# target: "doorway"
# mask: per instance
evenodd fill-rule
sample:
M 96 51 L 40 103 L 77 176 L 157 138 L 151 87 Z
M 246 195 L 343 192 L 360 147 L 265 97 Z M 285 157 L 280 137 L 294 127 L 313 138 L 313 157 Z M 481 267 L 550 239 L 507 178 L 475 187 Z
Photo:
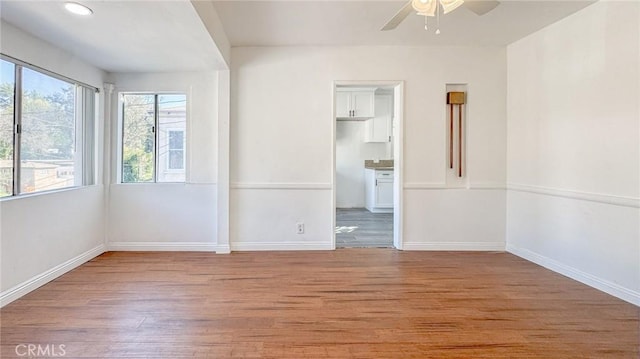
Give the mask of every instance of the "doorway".
M 402 190 L 401 186 L 403 107 L 403 81 L 335 81 L 333 88 L 333 180 L 332 184 L 333 204 L 333 225 L 334 231 L 333 248 L 368 247 L 402 249 L 401 220 L 402 216 L 401 209 Z

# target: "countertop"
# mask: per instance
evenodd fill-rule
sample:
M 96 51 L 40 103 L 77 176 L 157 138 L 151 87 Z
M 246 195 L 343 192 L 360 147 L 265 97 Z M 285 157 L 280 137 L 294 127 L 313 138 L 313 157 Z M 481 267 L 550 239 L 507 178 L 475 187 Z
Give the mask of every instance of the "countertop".
M 384 170 L 393 170 L 394 168 L 394 160 L 380 160 L 376 162 L 377 161 L 371 160 L 366 160 L 365 159 L 364 164 L 365 169 Z

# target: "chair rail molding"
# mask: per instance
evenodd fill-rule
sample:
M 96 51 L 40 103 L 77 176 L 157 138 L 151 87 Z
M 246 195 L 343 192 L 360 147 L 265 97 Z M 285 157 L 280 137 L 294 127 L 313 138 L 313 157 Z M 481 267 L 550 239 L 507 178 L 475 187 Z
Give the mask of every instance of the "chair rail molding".
M 293 183 L 271 182 L 259 183 L 241 182 L 231 183 L 231 189 L 255 189 L 260 190 L 264 189 L 287 190 L 331 190 L 332 188 L 331 183 L 315 183 L 303 182 Z
M 608 204 L 636 208 L 640 208 L 640 198 L 630 197 L 588 192 L 576 191 L 558 188 L 547 187 L 521 184 L 509 183 L 506 188 L 511 191 L 525 192 L 543 195 L 567 198 Z

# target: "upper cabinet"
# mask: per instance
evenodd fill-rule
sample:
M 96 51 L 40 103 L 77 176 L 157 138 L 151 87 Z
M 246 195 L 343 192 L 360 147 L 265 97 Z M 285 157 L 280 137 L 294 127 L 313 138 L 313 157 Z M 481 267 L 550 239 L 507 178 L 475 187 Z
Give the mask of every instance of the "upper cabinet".
M 346 118 L 351 117 L 351 110 L 350 105 L 351 97 L 351 93 L 343 90 L 338 90 L 336 93 L 336 118 Z
M 375 93 L 372 89 L 372 91 L 355 91 L 351 93 L 351 106 L 353 113 L 352 117 L 356 117 L 369 118 L 374 117 L 375 113 L 375 108 L 374 104 L 375 100 Z
M 336 119 L 362 119 L 373 118 L 375 114 L 375 89 L 338 88 L 336 94 Z
M 393 102 L 392 95 L 388 94 L 375 96 L 375 117 L 365 121 L 365 131 L 364 142 L 372 142 L 376 143 L 391 142 L 392 132 L 392 116 Z

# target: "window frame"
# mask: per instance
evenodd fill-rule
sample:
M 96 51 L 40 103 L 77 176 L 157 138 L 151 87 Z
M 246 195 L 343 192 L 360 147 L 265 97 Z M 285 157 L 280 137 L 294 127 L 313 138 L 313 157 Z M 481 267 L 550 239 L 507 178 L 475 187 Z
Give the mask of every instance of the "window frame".
M 186 171 L 186 129 L 178 128 L 166 128 L 167 136 L 167 142 L 168 146 L 167 151 L 166 167 L 168 172 L 178 173 L 182 171 Z M 171 151 L 182 151 L 182 168 L 173 168 L 170 166 L 171 160 Z M 171 132 L 176 132 L 182 133 L 182 142 L 183 146 L 179 149 L 171 149 Z
M 13 129 L 13 155 L 12 194 L 0 197 L 0 201 L 35 196 L 87 187 L 95 184 L 95 174 L 96 168 L 95 147 L 96 143 L 95 128 L 98 118 L 97 110 L 99 89 L 94 86 L 76 80 L 2 53 L 0 53 L 0 59 L 14 65 Z M 79 165 L 80 172 L 75 172 L 74 185 L 30 192 L 21 191 L 22 180 L 21 165 L 22 127 L 23 115 L 22 111 L 23 97 L 23 69 L 27 69 L 36 73 L 73 85 L 75 93 L 74 114 L 74 167 Z
M 160 184 L 184 184 L 188 182 L 187 148 L 189 125 L 189 96 L 187 92 L 183 91 L 135 91 L 123 90 L 117 92 L 118 120 L 117 159 L 116 165 L 117 173 L 116 183 L 120 184 L 129 185 Z M 153 129 L 154 133 L 153 154 L 153 175 L 151 181 L 146 181 L 130 182 L 124 181 L 124 164 L 125 166 L 124 158 L 125 114 L 125 103 L 124 99 L 126 95 L 141 95 L 154 96 L 154 118 Z M 168 170 L 167 173 L 177 173 L 184 172 L 184 181 L 158 181 L 160 164 L 159 146 L 160 142 L 160 120 L 159 97 L 164 95 L 177 95 L 184 96 L 185 102 L 185 113 L 184 128 L 166 128 L 167 132 L 178 130 L 183 131 L 184 135 L 183 157 L 184 161 L 184 165 L 183 169 L 177 170 Z

